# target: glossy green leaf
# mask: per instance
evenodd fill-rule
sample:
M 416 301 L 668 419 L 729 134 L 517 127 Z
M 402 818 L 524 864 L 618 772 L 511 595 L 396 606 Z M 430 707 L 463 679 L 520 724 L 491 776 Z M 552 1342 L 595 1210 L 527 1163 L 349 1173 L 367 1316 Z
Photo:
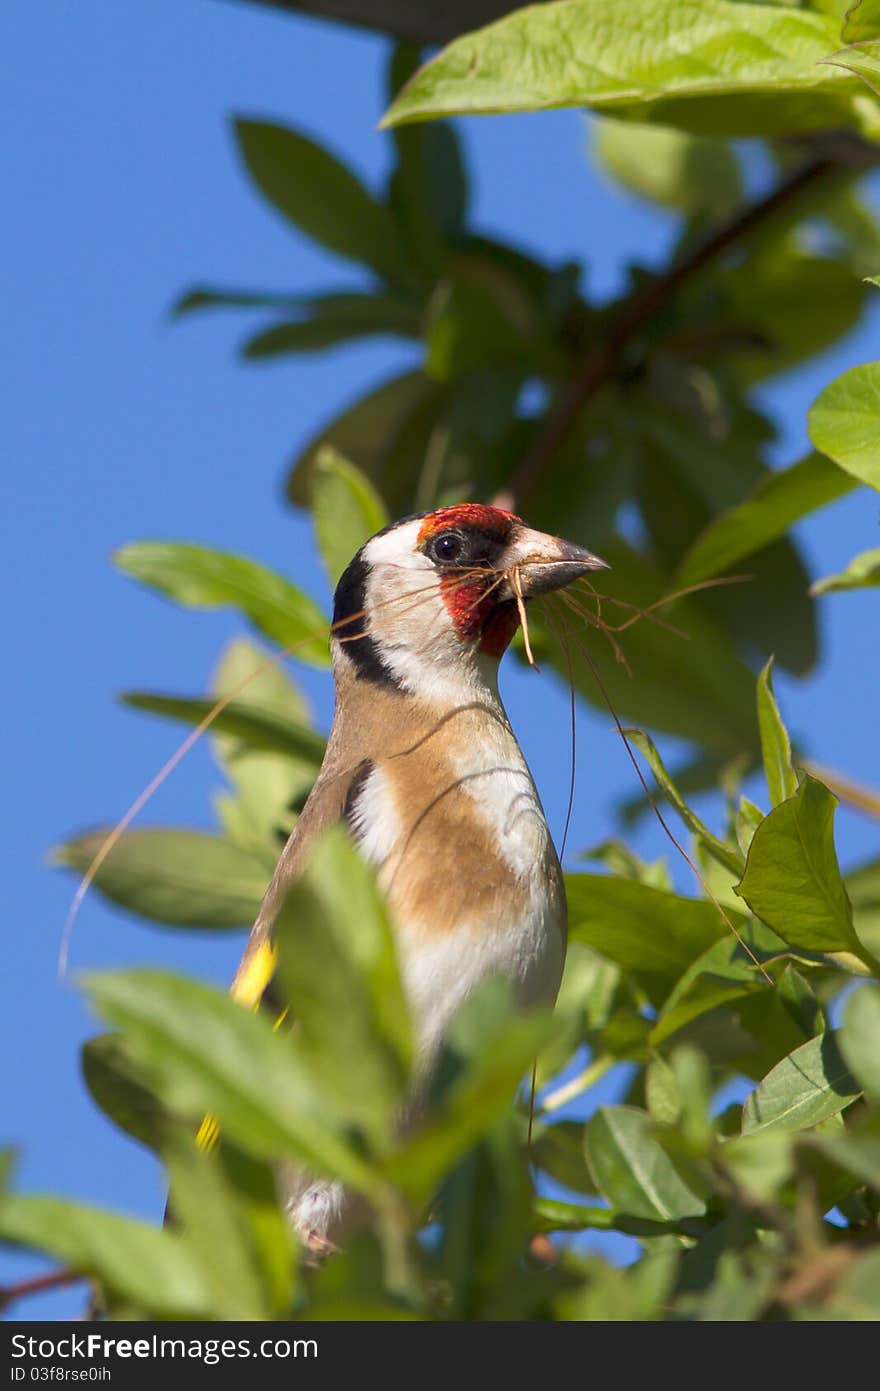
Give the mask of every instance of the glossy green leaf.
M 729 569 L 764 545 L 782 536 L 796 521 L 851 491 L 857 485 L 849 476 L 821 454 L 812 453 L 791 467 L 766 476 L 741 503 L 720 514 L 696 540 L 681 563 L 675 577 L 675 583 L 683 587 L 704 580 Z
M 765 815 L 764 811 L 747 797 L 743 796 L 740 800 L 736 817 L 736 829 L 737 839 L 743 855 L 747 856 L 755 832 L 763 820 Z
M 838 51 L 827 57 L 824 61 L 829 67 L 840 69 L 861 79 L 874 96 L 880 95 L 880 42 L 868 41 L 857 46 L 851 46 Z
M 278 978 L 283 995 L 297 1021 L 299 1054 L 308 1062 L 312 1075 L 342 1112 L 368 1127 L 387 1143 L 410 1069 L 412 1046 L 408 1012 L 396 961 L 396 952 L 390 923 L 372 874 L 342 830 L 334 827 L 316 844 L 303 878 L 290 887 L 274 933 L 279 955 Z
M 131 1056 L 121 1035 L 114 1033 L 106 1033 L 87 1040 L 83 1045 L 81 1062 L 84 1081 L 93 1099 L 109 1119 L 121 1129 L 151 1149 L 158 1149 L 167 1123 L 167 1113 Z
M 189 1132 L 174 1130 L 165 1137 L 163 1152 L 170 1184 L 169 1207 L 175 1227 L 180 1229 L 211 1293 L 211 1303 L 216 1317 L 224 1319 L 257 1320 L 268 1317 L 269 1313 L 245 1215 L 225 1174 L 218 1153 L 200 1148 Z
M 609 1201 L 616 1214 L 663 1223 L 676 1223 L 688 1218 L 701 1216 L 705 1211 L 705 1202 L 685 1184 L 666 1152 L 652 1134 L 651 1120 L 646 1112 L 630 1107 L 616 1106 L 600 1108 L 587 1127 L 586 1142 L 588 1161 L 603 1194 Z
M 310 237 L 341 257 L 366 265 L 390 283 L 406 284 L 410 276 L 395 222 L 387 206 L 377 201 L 346 165 L 301 132 L 239 117 L 233 125 L 243 163 L 262 194 L 286 219 Z
M 396 515 L 406 511 L 405 500 L 412 479 L 403 480 L 390 469 L 396 446 L 419 421 L 426 417 L 433 419 L 443 389 L 418 370 L 389 379 L 351 404 L 334 420 L 321 427 L 295 460 L 287 484 L 288 498 L 299 506 L 310 506 L 317 459 L 322 446 L 330 445 L 342 456 L 352 461 L 372 482 L 384 499 L 391 513 Z M 412 456 L 407 466 L 412 469 Z
M 788 733 L 781 716 L 772 686 L 773 657 L 771 657 L 759 675 L 757 687 L 757 709 L 764 768 L 771 804 L 774 808 L 787 799 L 796 795 L 798 787 L 797 778 L 791 760 L 791 748 Z
M 534 1200 L 534 1211 L 537 1219 L 536 1230 L 545 1232 L 564 1231 L 579 1231 L 589 1228 L 601 1230 L 611 1230 L 614 1225 L 614 1214 L 607 1208 L 598 1207 L 594 1205 L 585 1205 L 539 1197 Z
M 785 951 L 784 942 L 761 924 L 743 923 L 734 918 L 742 937 L 739 941 L 729 930 L 693 960 L 675 983 L 661 1009 L 650 1036 L 652 1046 L 657 1047 L 693 1020 L 724 1004 L 728 1004 L 740 997 L 771 988 L 771 982 L 759 968 Z
M 464 230 L 468 197 L 467 179 L 458 139 L 453 127 L 443 122 L 419 127 L 398 128 L 393 134 L 397 161 L 389 182 L 389 199 L 406 245 L 426 277 L 432 279 L 441 273 Z M 408 45 L 398 45 L 393 54 L 389 71 L 389 101 L 394 97 L 419 64 L 418 50 Z
M 724 302 L 735 323 L 750 330 L 757 339 L 754 349 L 738 355 L 737 374 L 745 382 L 759 381 L 789 369 L 833 344 L 856 325 L 867 293 L 862 278 L 840 259 L 806 253 L 790 242 L 778 244 L 725 273 L 722 281 Z M 814 312 L 817 301 L 825 306 L 822 315 Z
M 304 297 L 294 295 L 257 291 L 239 291 L 210 286 L 196 286 L 180 294 L 168 311 L 173 318 L 179 318 L 194 312 L 215 308 L 264 308 L 282 310 L 295 310 L 300 307 Z
M 620 647 L 629 666 L 621 664 L 602 633 L 588 631 L 583 639 L 576 632 L 569 639 L 575 687 L 592 703 L 608 711 L 584 648 L 595 663 L 610 700 L 622 720 L 700 742 L 706 751 L 728 758 L 759 747 L 754 702 L 754 676 L 738 657 L 727 634 L 693 598 L 677 600 L 664 609 L 661 616 L 687 636 L 683 638 L 645 618 L 620 634 Z M 674 588 L 651 563 L 620 539 L 602 541 L 602 555 L 612 568 L 601 580 L 600 593 L 643 608 L 654 604 Z M 547 656 L 567 678 L 567 661 L 558 643 L 553 645 Z M 618 612 L 612 601 L 603 607 L 603 614 L 611 620 Z
M 582 852 L 581 859 L 599 861 L 614 875 L 625 878 L 634 879 L 661 889 L 672 890 L 673 886 L 666 860 L 662 858 L 652 862 L 643 861 L 627 843 L 617 838 L 612 838 Z M 629 731 L 630 737 L 634 731 Z
M 807 1037 L 813 1037 L 824 1029 L 826 1023 L 822 1008 L 813 989 L 807 979 L 789 962 L 779 979 L 777 985 L 777 996 L 788 1012 Z
M 245 342 L 241 351 L 246 360 L 260 360 L 290 353 L 313 352 L 365 337 L 386 336 L 418 338 L 421 325 L 421 310 L 416 302 L 388 295 L 338 293 L 303 300 L 302 315 L 264 328 Z
M 880 1191 L 880 1131 L 875 1114 L 860 1128 L 850 1127 L 838 1133 L 815 1133 L 804 1137 L 801 1143 L 816 1151 L 863 1182 Z
M 270 877 L 271 866 L 226 838 L 183 829 L 149 828 L 124 832 L 98 870 L 94 883 L 96 888 L 113 902 L 151 921 L 175 926 L 225 928 L 251 925 Z M 53 850 L 54 863 L 86 873 L 111 831 L 106 827 L 77 837 Z
M 775 1066 L 746 1100 L 743 1113 L 743 1133 L 772 1129 L 799 1130 L 814 1126 L 849 1106 L 861 1092 L 840 1052 L 838 1035 L 827 1030 L 801 1046 Z
M 423 1203 L 432 1193 L 443 1174 L 482 1137 L 489 1133 L 498 1117 L 509 1108 L 515 1090 L 551 1032 L 551 1020 L 546 1012 L 517 1013 L 513 1008 L 509 988 L 495 978 L 474 993 L 453 1023 L 451 1049 L 464 1062 L 421 1129 L 415 1132 L 383 1166 L 383 1174 L 400 1187 L 413 1202 Z
M 247 1228 L 249 1244 L 257 1264 L 265 1302 L 269 1310 L 279 1317 L 288 1316 L 296 1293 L 298 1270 L 298 1244 L 288 1215 L 279 1201 L 277 1170 L 268 1162 L 254 1157 L 231 1145 L 226 1137 L 221 1137 L 217 1153 L 228 1183 L 232 1187 L 240 1216 Z
M 721 141 L 703 138 L 671 128 L 610 119 L 596 122 L 593 147 L 597 159 L 616 179 L 641 196 L 693 216 L 703 213 L 720 217 L 730 212 L 741 198 L 741 183 L 738 162 L 730 146 Z
M 313 601 L 277 574 L 250 559 L 186 543 L 140 542 L 123 547 L 113 555 L 117 565 L 128 574 L 185 606 L 209 608 L 230 607 L 237 609 L 260 631 L 283 646 L 293 648 L 296 658 L 317 666 L 328 666 L 327 620 Z
M 846 889 L 853 907 L 855 928 L 860 940 L 875 954 L 880 955 L 880 859 L 873 859 L 848 872 L 845 877 Z
M 877 422 L 880 415 L 880 363 L 869 363 L 849 369 L 827 386 L 814 403 L 809 413 L 810 438 L 815 446 L 858 480 L 880 490 L 880 450 L 877 439 Z
M 844 25 L 841 37 L 848 44 L 859 43 L 880 37 L 880 3 L 876 0 L 853 0 L 846 9 Z
M 698 7 L 681 0 L 659 6 L 655 0 L 630 0 L 625 13 L 600 0 L 565 0 L 552 6 L 532 5 L 453 42 L 411 79 L 391 107 L 383 124 L 422 120 L 442 115 L 526 111 L 572 106 L 624 112 L 670 125 L 692 126 L 730 135 L 775 134 L 843 123 L 849 84 L 818 64 L 839 42 L 839 27 L 830 16 L 766 4 L 749 4 L 747 10 L 729 0 L 702 0 Z
M 167 1135 L 164 1145 L 164 1158 L 171 1184 L 170 1205 L 174 1220 L 203 1273 L 204 1282 L 211 1290 L 211 1305 L 220 1319 L 260 1319 L 268 1314 L 245 1219 L 231 1187 L 225 1178 L 216 1152 L 198 1148 L 192 1134 Z
M 556 1181 L 572 1191 L 589 1193 L 593 1191 L 586 1163 L 584 1148 L 584 1126 L 582 1122 L 572 1121 L 563 1121 L 546 1125 L 534 1124 L 530 1155 L 532 1162 Z
M 822 1310 L 822 1315 L 832 1320 L 864 1321 L 877 1322 L 880 1318 L 880 1251 L 873 1249 L 862 1255 L 844 1270 L 831 1291 L 826 1308 Z
M 489 258 L 459 257 L 437 284 L 427 307 L 425 329 L 426 355 L 425 372 L 440 382 L 483 368 L 511 366 L 525 372 L 564 366 L 564 361 L 549 342 L 530 290 L 523 282 Z
M 754 912 L 791 945 L 819 952 L 850 951 L 865 960 L 866 952 L 855 933 L 851 906 L 840 872 L 834 844 L 833 823 L 837 798 L 815 779 L 805 774 L 796 794 L 773 809 L 756 830 L 749 851 L 745 872 L 736 890 Z
M 213 721 L 211 727 L 214 732 L 231 736 L 255 750 L 285 754 L 320 767 L 326 747 L 326 740 L 314 730 L 284 717 L 272 709 L 243 698 L 231 701 Z M 190 725 L 200 725 L 217 702 L 206 697 L 185 697 L 164 695 L 156 692 L 132 691 L 121 693 L 120 700 L 132 708 L 152 713 Z
M 855 990 L 846 1003 L 840 1037 L 841 1050 L 853 1074 L 867 1094 L 874 1100 L 880 1100 L 880 986 L 865 984 Z
M 222 1129 L 249 1154 L 272 1159 L 285 1155 L 301 1159 L 318 1173 L 332 1174 L 365 1191 L 377 1187 L 372 1172 L 342 1136 L 328 1097 L 316 1083 L 285 1032 L 276 1032 L 269 1020 L 244 1008 L 225 993 L 201 983 L 153 970 L 89 973 L 83 981 L 96 1010 L 125 1036 L 127 1049 L 158 1087 L 161 1097 L 176 1113 L 197 1120 L 207 1113 L 216 1117 Z
M 0 1239 L 47 1253 L 82 1274 L 96 1279 L 113 1294 L 127 1301 L 152 1318 L 204 1319 L 213 1315 L 211 1292 L 195 1257 L 180 1235 L 97 1208 L 54 1197 L 6 1195 L 0 1201 Z
M 823 578 L 814 582 L 810 590 L 811 595 L 816 596 L 824 594 L 868 587 L 877 587 L 880 583 L 880 547 L 861 553 L 852 560 L 846 570 L 839 574 Z
M 569 930 L 571 941 L 583 943 L 615 963 L 638 980 L 654 1004 L 659 1006 L 682 974 L 702 952 L 729 931 L 717 911 L 708 901 L 684 898 L 635 881 L 590 874 L 570 874 L 565 877 L 569 906 Z M 734 921 L 741 925 L 742 917 L 733 914 Z
M 331 583 L 335 585 L 342 573 L 365 541 L 385 526 L 390 519 L 383 501 L 365 474 L 331 447 L 326 446 L 317 453 L 312 489 L 312 510 L 318 546 Z
M 666 769 L 653 741 L 642 730 L 626 729 L 625 733 L 630 742 L 635 746 L 647 761 L 661 789 L 685 823 L 694 833 L 714 858 L 736 875 L 742 874 L 743 858 L 737 850 L 711 833 L 700 819 L 687 804 Z

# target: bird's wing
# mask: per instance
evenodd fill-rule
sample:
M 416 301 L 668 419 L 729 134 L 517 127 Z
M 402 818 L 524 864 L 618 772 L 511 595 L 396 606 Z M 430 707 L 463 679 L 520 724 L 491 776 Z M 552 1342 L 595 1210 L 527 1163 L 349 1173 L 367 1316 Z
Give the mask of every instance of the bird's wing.
M 349 767 L 340 767 L 328 750 L 328 756 L 278 861 L 274 874 L 265 894 L 231 987 L 232 996 L 250 1008 L 256 1008 L 262 999 L 274 971 L 275 954 L 271 939 L 272 929 L 291 885 L 300 875 L 313 845 L 323 831 L 342 817 L 350 789 L 360 770 L 357 761 Z

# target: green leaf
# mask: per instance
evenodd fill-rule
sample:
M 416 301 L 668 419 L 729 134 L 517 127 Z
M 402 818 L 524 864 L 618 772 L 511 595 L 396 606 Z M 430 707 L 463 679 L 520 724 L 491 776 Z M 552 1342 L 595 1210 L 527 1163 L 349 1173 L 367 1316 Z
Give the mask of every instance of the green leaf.
M 765 815 L 764 811 L 748 798 L 744 796 L 740 798 L 736 818 L 736 829 L 737 839 L 743 855 L 747 855 L 755 832 L 763 820 Z
M 268 308 L 285 310 L 298 309 L 304 297 L 294 295 L 255 291 L 233 291 L 215 287 L 196 286 L 181 294 L 172 304 L 169 311 L 171 317 L 176 319 L 197 311 L 214 308 Z
M 685 823 L 718 861 L 736 875 L 741 875 L 744 861 L 737 850 L 712 834 L 687 804 L 667 771 L 653 741 L 642 730 L 626 729 L 624 734 L 646 759 L 661 789 Z
M 534 1202 L 534 1211 L 536 1218 L 536 1230 L 545 1232 L 564 1231 L 581 1231 L 585 1229 L 612 1230 L 615 1224 L 614 1215 L 609 1209 L 592 1205 L 583 1205 L 538 1197 Z
M 643 861 L 626 842 L 617 838 L 611 838 L 581 852 L 580 859 L 593 860 L 603 863 L 610 873 L 619 877 L 638 880 L 654 887 L 671 891 L 673 887 L 666 860 L 662 858 L 652 862 Z
M 621 718 L 647 728 L 663 730 L 703 744 L 706 750 L 728 758 L 759 747 L 754 704 L 754 675 L 735 653 L 731 639 L 694 598 L 685 598 L 663 609 L 662 616 L 688 637 L 684 639 L 646 619 L 635 624 L 622 633 L 619 641 L 629 668 L 620 663 L 600 632 L 591 633 L 582 641 L 575 632 L 569 637 L 575 686 L 592 704 L 608 710 L 584 650 L 593 658 L 611 702 Z M 607 576 L 603 573 L 600 593 L 611 601 L 603 605 L 603 615 L 613 622 L 618 614 L 614 599 L 643 608 L 656 604 L 669 590 L 669 581 L 644 557 L 617 537 L 602 540 L 602 555 L 612 568 Z M 553 644 L 547 656 L 567 679 L 568 667 L 558 643 Z
M 856 1178 L 880 1191 L 880 1131 L 875 1114 L 861 1129 L 849 1128 L 837 1134 L 820 1132 L 803 1137 L 802 1144 L 826 1157 L 833 1164 L 853 1174 Z
M 844 572 L 815 581 L 810 588 L 811 595 L 816 596 L 828 593 L 880 585 L 880 547 L 862 553 L 854 558 Z
M 860 365 L 845 372 L 828 385 L 814 403 L 809 413 L 809 432 L 813 444 L 858 480 L 880 491 L 880 450 L 877 443 L 877 423 L 880 416 L 880 362 Z
M 365 541 L 389 523 L 389 516 L 385 505 L 367 476 L 330 446 L 324 446 L 317 453 L 312 489 L 312 509 L 318 546 L 331 583 L 333 587 Z
M 848 872 L 845 878 L 846 889 L 853 907 L 855 927 L 860 940 L 874 952 L 880 955 L 880 859 L 873 859 Z
M 860 1093 L 860 1088 L 850 1073 L 838 1047 L 838 1036 L 830 1031 L 826 1031 L 796 1049 L 773 1068 L 746 1100 L 743 1115 L 743 1133 L 774 1129 L 799 1130 L 814 1126 L 850 1105 Z
M 880 43 L 870 41 L 858 46 L 851 46 L 834 53 L 822 61 L 830 67 L 841 69 L 860 78 L 875 96 L 880 94 Z
M 295 821 L 295 807 L 303 802 L 315 780 L 317 744 L 309 739 L 301 751 L 310 757 L 297 757 L 290 747 L 286 753 L 264 750 L 221 730 L 212 734 L 211 741 L 219 762 L 234 788 L 233 794 L 221 793 L 214 802 L 229 837 L 245 850 L 256 854 L 274 870 L 280 844 L 289 834 Z M 234 697 L 276 721 L 303 727 L 309 720 L 308 704 L 278 661 L 268 660 L 265 650 L 246 639 L 235 639 L 225 647 L 211 680 L 211 694 L 219 700 Z
M 279 955 L 278 976 L 283 995 L 297 1021 L 299 1054 L 308 1062 L 312 1074 L 341 1112 L 363 1124 L 386 1147 L 410 1070 L 412 1046 L 408 1011 L 396 963 L 396 951 L 390 923 L 371 872 L 341 828 L 331 828 L 316 845 L 303 878 L 290 886 L 274 935 Z
M 869 1321 L 876 1323 L 880 1317 L 880 1251 L 873 1249 L 845 1268 L 830 1292 L 821 1315 L 833 1320 Z
M 466 222 L 468 187 L 459 142 L 453 127 L 444 123 L 434 123 L 428 126 L 396 129 L 393 134 L 397 160 L 389 182 L 389 199 L 408 250 L 430 281 L 442 272 L 456 243 L 460 240 Z M 388 96 L 390 101 L 419 64 L 418 49 L 398 44 L 391 59 Z
M 169 1204 L 175 1226 L 182 1229 L 184 1240 L 198 1263 L 211 1294 L 212 1307 L 217 1318 L 235 1320 L 258 1320 L 267 1318 L 270 1314 L 250 1238 L 246 1216 L 226 1176 L 218 1152 L 201 1149 L 194 1137 L 186 1131 L 173 1130 L 164 1138 L 163 1151 L 170 1183 Z
M 291 353 L 312 352 L 336 346 L 341 343 L 372 336 L 393 336 L 419 338 L 421 328 L 421 309 L 415 302 L 388 295 L 341 293 L 321 296 L 302 301 L 303 316 L 270 326 L 251 337 L 242 346 L 242 356 L 250 361 Z
M 140 542 L 123 547 L 115 553 L 114 560 L 124 572 L 186 606 L 207 608 L 230 607 L 238 609 L 261 632 L 284 647 L 293 648 L 298 659 L 320 667 L 328 666 L 327 620 L 312 600 L 277 574 L 249 559 L 186 543 Z
M 798 520 L 851 491 L 855 484 L 849 476 L 820 454 L 812 453 L 791 467 L 766 476 L 742 502 L 716 517 L 696 540 L 681 563 L 675 577 L 675 584 L 685 587 L 725 571 L 766 544 L 779 538 Z
M 880 986 L 864 984 L 858 987 L 847 1001 L 840 1033 L 840 1046 L 848 1065 L 864 1090 L 875 1101 L 880 1100 Z
M 592 1192 L 584 1149 L 584 1126 L 582 1122 L 572 1121 L 563 1121 L 544 1125 L 539 1122 L 534 1125 L 529 1159 L 538 1168 L 549 1175 L 558 1183 L 575 1192 Z
M 314 240 L 341 257 L 366 265 L 389 283 L 407 285 L 410 277 L 406 259 L 390 209 L 375 199 L 345 165 L 301 132 L 257 121 L 237 118 L 233 125 L 240 153 L 248 172 L 262 194 L 289 221 Z
M 427 308 L 425 332 L 426 348 L 425 372 L 436 380 L 445 381 L 482 368 L 511 366 L 523 371 L 552 371 L 564 364 L 540 320 L 534 299 L 525 282 L 486 257 L 458 256 L 447 275 L 437 283 Z
M 705 1214 L 705 1203 L 683 1181 L 666 1152 L 653 1136 L 651 1119 L 646 1112 L 630 1106 L 601 1107 L 587 1127 L 586 1142 L 588 1162 L 602 1192 L 611 1204 L 618 1221 L 621 1215 L 663 1223 L 675 1223 Z
M 736 324 L 749 329 L 761 345 L 738 356 L 737 373 L 741 381 L 754 382 L 789 369 L 831 345 L 855 326 L 862 309 L 866 292 L 863 280 L 844 262 L 834 257 L 813 255 L 800 250 L 796 242 L 777 242 L 725 273 L 721 282 L 725 308 Z M 827 311 L 817 316 L 815 303 L 821 302 Z
M 149 1318 L 203 1319 L 212 1316 L 211 1293 L 195 1258 L 180 1235 L 99 1209 L 53 1197 L 31 1196 L 4 1196 L 0 1201 L 0 1239 L 50 1254 L 77 1272 L 98 1280 L 109 1292 L 132 1303 Z
M 412 482 L 411 476 L 401 477 L 393 468 L 395 448 L 426 417 L 432 420 L 445 390 L 417 370 L 390 379 L 357 400 L 334 420 L 321 428 L 295 460 L 287 484 L 287 496 L 298 506 L 310 506 L 317 461 L 322 446 L 330 445 L 341 455 L 350 460 L 372 481 L 393 515 L 404 513 Z M 407 461 L 408 476 L 413 471 L 411 455 Z
M 753 957 L 762 964 L 772 960 L 784 952 L 784 942 L 762 925 L 749 922 L 740 925 L 742 943 L 728 931 L 693 960 L 675 983 L 662 1007 L 650 1036 L 651 1045 L 657 1047 L 693 1020 L 724 1004 L 728 1004 L 740 997 L 767 989 L 769 984 Z
M 151 970 L 91 973 L 83 981 L 96 1010 L 124 1034 L 127 1049 L 156 1085 L 165 1103 L 177 1114 L 197 1119 L 208 1113 L 217 1118 L 221 1128 L 248 1153 L 271 1160 L 286 1155 L 300 1159 L 319 1174 L 331 1174 L 366 1192 L 377 1188 L 373 1173 L 340 1133 L 341 1123 L 285 1033 L 275 1031 L 269 1020 L 242 1007 L 227 994 L 198 982 Z
M 773 657 L 771 657 L 759 675 L 757 687 L 757 709 L 764 768 L 771 804 L 774 808 L 787 799 L 796 795 L 798 788 L 797 778 L 791 760 L 791 748 L 788 733 L 782 720 L 772 686 Z
M 230 702 L 212 722 L 212 731 L 241 740 L 250 749 L 284 754 L 307 762 L 319 769 L 326 747 L 326 740 L 308 726 L 294 722 L 269 708 L 242 698 Z M 215 706 L 217 701 L 206 697 L 186 697 L 165 695 L 155 692 L 132 691 L 121 693 L 120 700 L 132 708 L 149 712 L 190 725 L 199 725 Z
M 816 780 L 805 774 L 796 794 L 773 809 L 756 830 L 749 851 L 745 872 L 736 890 L 754 912 L 792 946 L 820 952 L 850 951 L 868 964 L 873 960 L 854 932 L 851 905 L 840 873 L 834 844 L 833 821 L 838 799 Z
M 444 115 L 524 111 L 583 105 L 726 135 L 776 134 L 845 123 L 846 99 L 852 88 L 845 80 L 835 79 L 819 63 L 838 42 L 839 29 L 832 17 L 768 4 L 739 5 L 728 0 L 702 0 L 698 7 L 681 0 L 659 6 L 655 0 L 631 0 L 624 13 L 602 0 L 568 0 L 552 6 L 532 5 L 453 42 L 413 77 L 392 105 L 382 124 L 392 125 Z
M 847 9 L 841 38 L 848 44 L 860 43 L 880 36 L 880 3 L 876 0 L 853 0 Z
M 189 830 L 151 828 L 125 831 L 100 867 L 93 883 L 109 900 L 151 921 L 182 927 L 240 928 L 253 922 L 271 873 L 264 861 L 227 839 Z M 53 862 L 85 874 L 111 832 L 104 827 L 72 839 L 52 852 Z
M 720 217 L 730 212 L 741 198 L 741 183 L 738 162 L 730 146 L 723 142 L 692 135 L 671 128 L 610 119 L 596 122 L 593 145 L 596 157 L 615 178 L 639 195 L 692 216 L 704 213 Z
M 508 986 L 494 978 L 472 995 L 454 1022 L 450 1046 L 453 1054 L 467 1059 L 424 1123 L 383 1166 L 383 1173 L 415 1203 L 424 1203 L 456 1160 L 490 1132 L 498 1117 L 509 1108 L 515 1089 L 550 1035 L 551 1021 L 547 1012 L 516 1012 Z
M 147 1083 L 147 1079 L 132 1059 L 121 1034 L 107 1033 L 87 1040 L 82 1047 L 81 1065 L 84 1080 L 93 1099 L 100 1108 L 119 1128 L 151 1149 L 157 1149 L 167 1122 L 167 1113 Z
M 702 952 L 729 931 L 716 909 L 707 901 L 684 898 L 635 881 L 590 874 L 570 874 L 565 877 L 569 906 L 569 930 L 571 941 L 584 943 L 619 966 L 639 982 L 654 1005 L 660 1005 L 681 975 Z M 732 913 L 733 921 L 740 927 L 744 919 Z
M 276 1187 L 276 1175 L 271 1163 L 257 1159 L 230 1145 L 222 1136 L 217 1151 L 227 1179 L 234 1191 L 239 1211 L 248 1229 L 250 1245 L 256 1260 L 267 1306 L 277 1317 L 289 1316 L 296 1291 L 298 1257 L 297 1244 L 288 1213 L 281 1208 Z

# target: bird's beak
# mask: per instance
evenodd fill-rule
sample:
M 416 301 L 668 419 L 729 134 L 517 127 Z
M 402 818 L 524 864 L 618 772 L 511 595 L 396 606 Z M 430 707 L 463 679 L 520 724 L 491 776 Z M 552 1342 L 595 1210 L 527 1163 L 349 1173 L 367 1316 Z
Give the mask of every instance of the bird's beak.
M 504 559 L 506 566 L 517 571 L 522 597 L 527 598 L 562 588 L 591 571 L 609 568 L 608 564 L 596 555 L 575 544 L 523 526 L 517 533 L 507 548 Z

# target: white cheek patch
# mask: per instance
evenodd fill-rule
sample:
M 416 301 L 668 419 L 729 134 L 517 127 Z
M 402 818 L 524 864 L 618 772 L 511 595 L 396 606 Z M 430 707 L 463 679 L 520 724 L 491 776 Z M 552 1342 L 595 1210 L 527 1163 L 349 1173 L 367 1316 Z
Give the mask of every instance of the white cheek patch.
M 394 850 L 399 841 L 402 830 L 400 819 L 393 802 L 386 778 L 380 769 L 374 767 L 365 780 L 354 801 L 354 805 L 349 814 L 349 823 L 360 853 L 367 862 L 375 866 L 381 866 Z

